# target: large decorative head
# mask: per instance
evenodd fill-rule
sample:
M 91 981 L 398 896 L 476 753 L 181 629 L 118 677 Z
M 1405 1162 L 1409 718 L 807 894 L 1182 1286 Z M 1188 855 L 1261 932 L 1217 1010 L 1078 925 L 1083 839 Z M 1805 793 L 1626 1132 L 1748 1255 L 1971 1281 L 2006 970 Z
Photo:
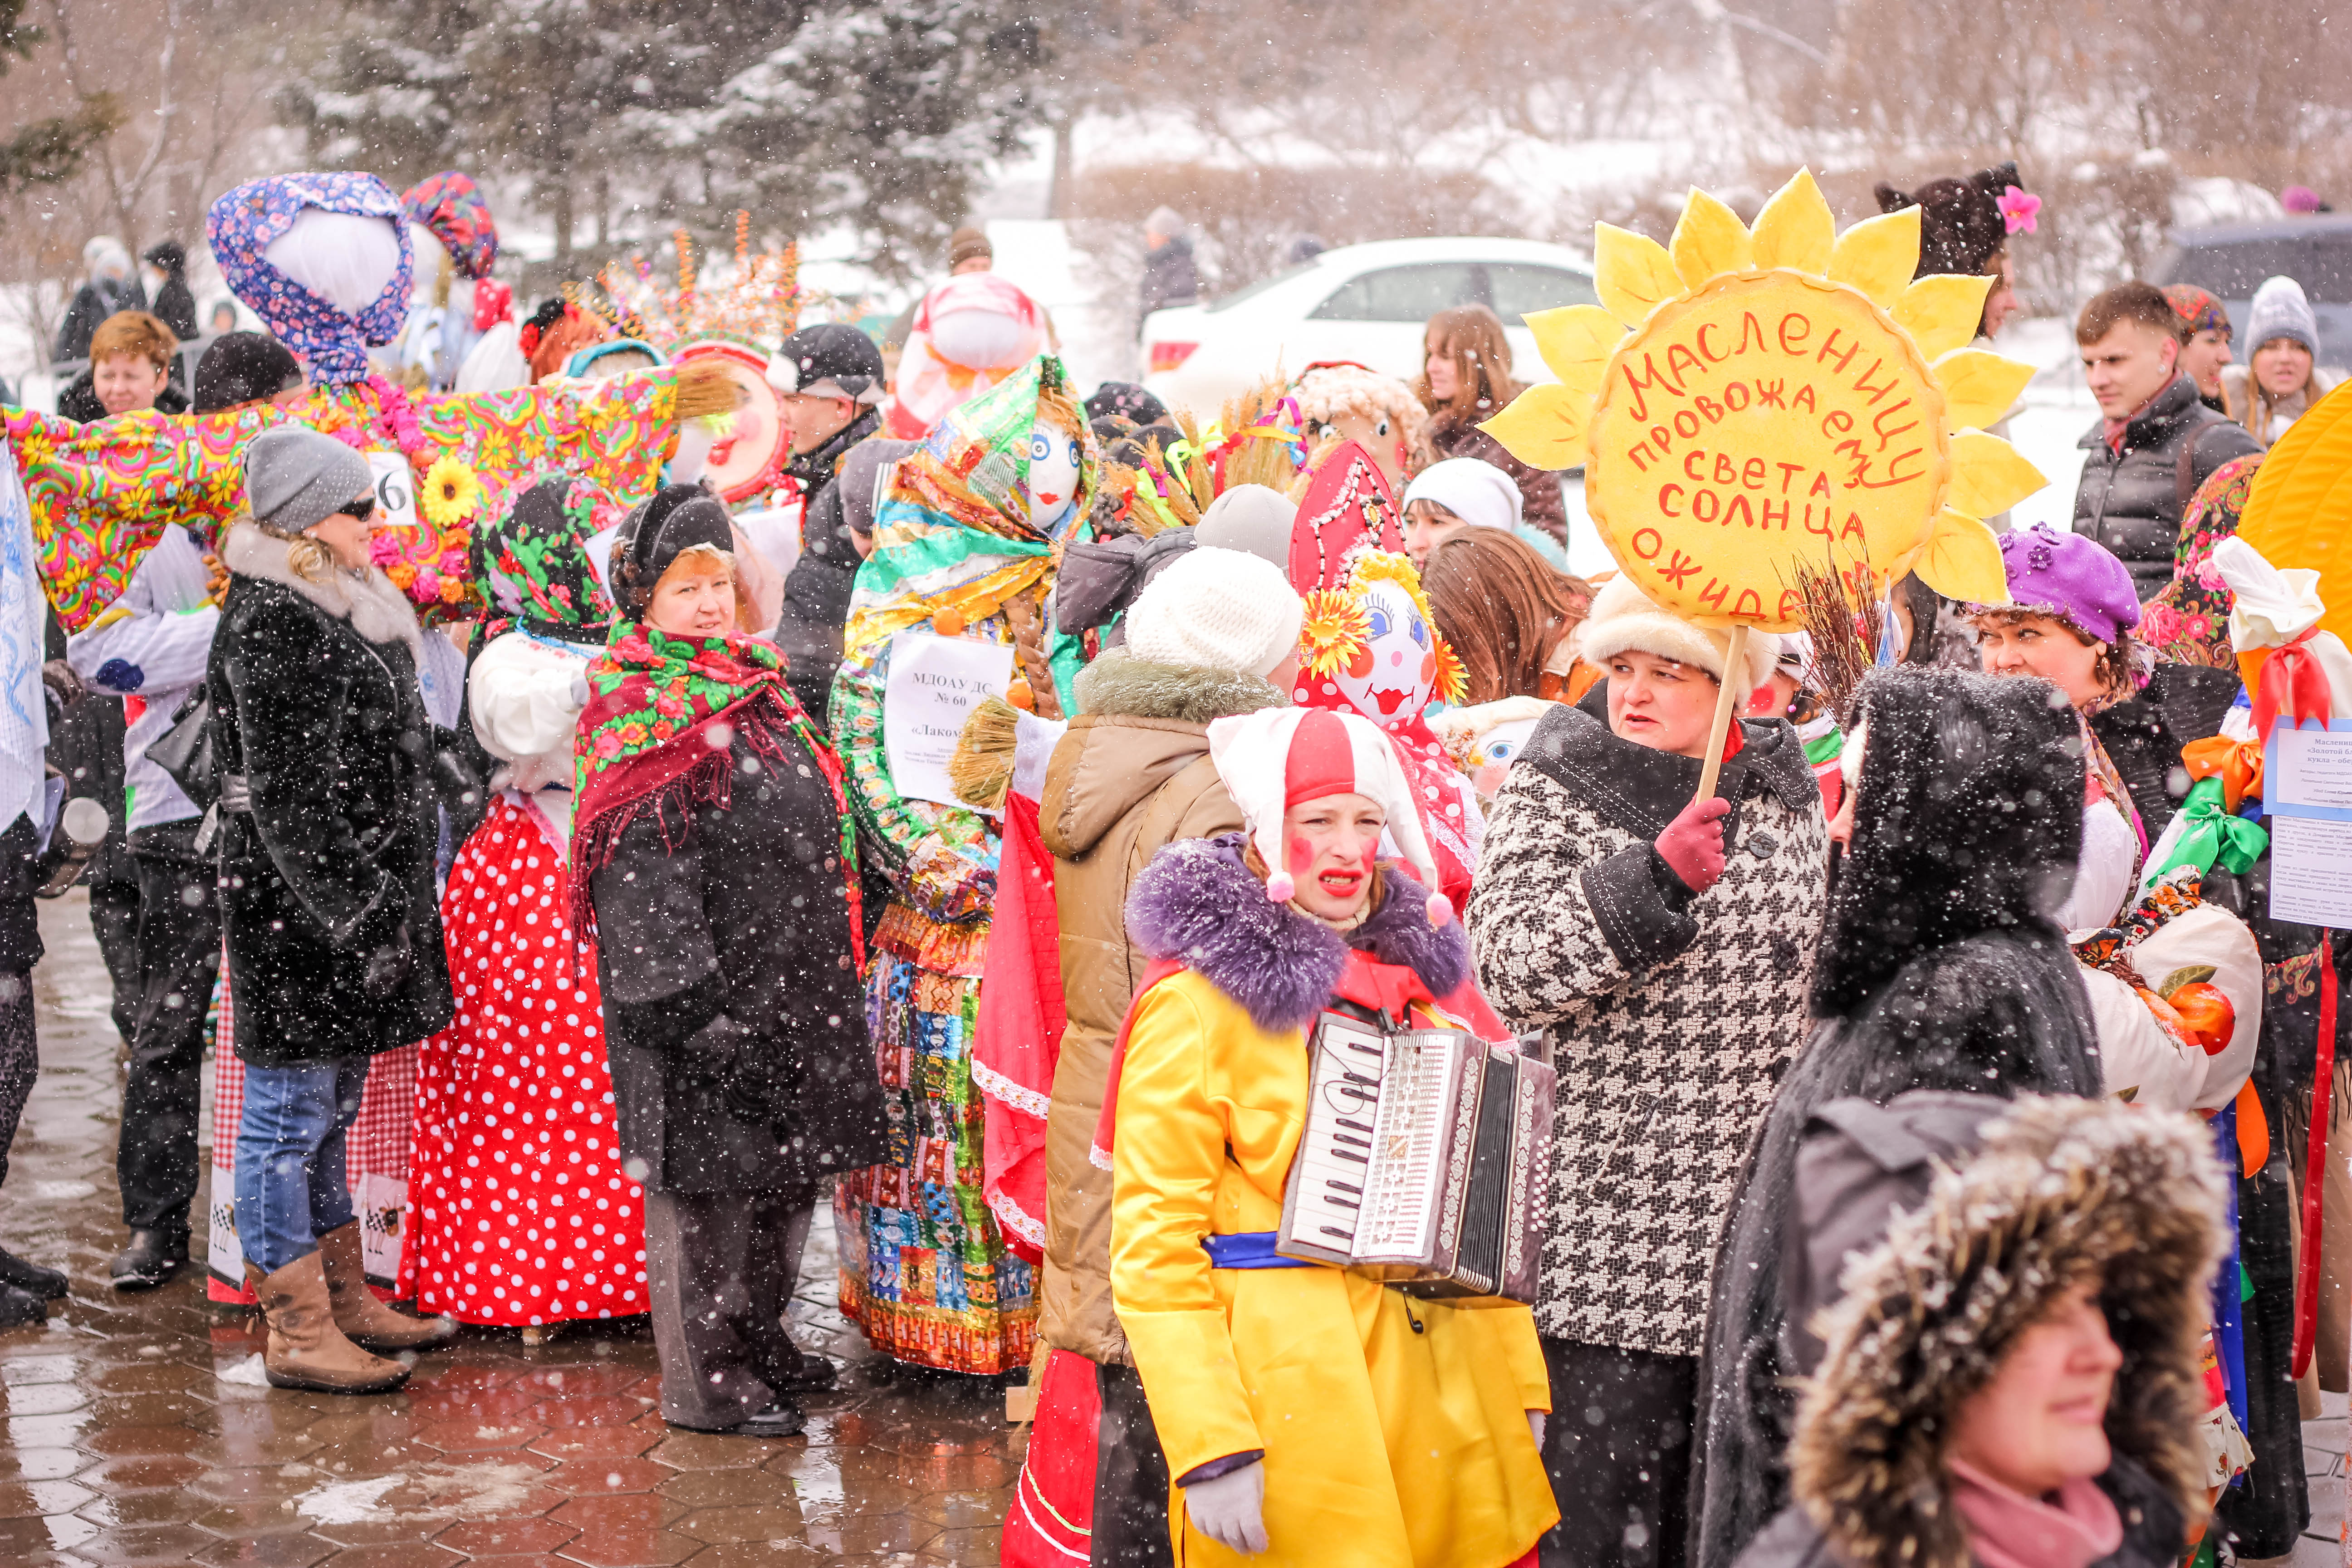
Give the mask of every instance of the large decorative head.
M 332 385 L 358 383 L 369 374 L 367 348 L 391 342 L 404 324 L 414 265 L 411 242 L 399 199 L 374 175 L 345 173 L 308 173 L 258 179 L 233 189 L 214 202 L 207 222 L 211 247 L 230 288 L 307 366 L 313 382 Z
M 1301 638 L 1302 662 L 1299 682 L 1310 700 L 1338 699 L 1356 713 L 1390 731 L 1417 720 L 1433 698 L 1459 703 L 1465 691 L 1462 664 L 1439 635 L 1416 574 L 1407 557 L 1389 552 L 1360 552 L 1342 586 L 1309 593 Z
M 457 274 L 471 281 L 488 278 L 499 253 L 499 236 L 491 211 L 473 180 L 461 172 L 448 171 L 432 175 L 404 193 L 400 201 L 408 221 L 428 231 L 447 253 Z

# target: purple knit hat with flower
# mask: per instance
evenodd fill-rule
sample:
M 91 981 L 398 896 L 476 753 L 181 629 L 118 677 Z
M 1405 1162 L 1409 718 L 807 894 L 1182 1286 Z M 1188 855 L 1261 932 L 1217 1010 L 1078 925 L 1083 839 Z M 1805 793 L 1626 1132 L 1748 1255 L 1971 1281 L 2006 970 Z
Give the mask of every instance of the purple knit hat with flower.
M 2095 640 L 2113 646 L 2140 622 L 2141 611 L 2132 576 L 2118 558 L 2093 539 L 2040 523 L 2003 534 L 2000 542 L 2012 607 L 2057 616 Z

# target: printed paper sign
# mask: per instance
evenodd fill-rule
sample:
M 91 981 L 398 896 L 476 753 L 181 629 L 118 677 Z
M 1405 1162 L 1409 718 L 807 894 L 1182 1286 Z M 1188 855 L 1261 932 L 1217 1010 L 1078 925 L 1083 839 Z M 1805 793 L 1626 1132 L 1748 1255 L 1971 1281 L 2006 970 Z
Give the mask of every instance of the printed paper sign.
M 413 528 L 418 525 L 414 473 L 407 458 L 398 451 L 371 450 L 365 454 L 375 492 L 377 510 L 374 521 L 378 526 Z
M 2273 731 L 2270 755 L 2265 763 L 2265 809 L 2275 816 L 2326 816 L 2352 821 L 2352 726 L 2291 728 L 2284 721 Z
M 1003 694 L 1012 678 L 1015 650 L 1009 645 L 902 630 L 892 638 L 885 695 L 884 736 L 887 761 L 896 787 L 904 797 L 961 806 L 949 780 L 947 766 L 969 713 L 987 696 Z
M 2352 929 L 2352 821 L 2297 816 L 2274 816 L 2270 823 L 2272 836 L 2271 917 L 2274 920 L 2341 930 Z

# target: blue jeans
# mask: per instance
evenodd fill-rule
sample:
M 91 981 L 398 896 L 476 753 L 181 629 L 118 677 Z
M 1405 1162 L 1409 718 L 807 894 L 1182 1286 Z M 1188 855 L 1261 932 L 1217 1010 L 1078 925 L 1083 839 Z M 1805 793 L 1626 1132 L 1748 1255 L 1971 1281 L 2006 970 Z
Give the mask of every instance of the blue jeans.
M 317 1237 L 338 1229 L 354 1219 L 345 1167 L 346 1134 L 360 1109 L 370 1058 L 354 1056 L 289 1067 L 247 1066 L 236 1155 L 235 1223 L 244 1258 L 266 1274 L 274 1273 L 317 1249 Z

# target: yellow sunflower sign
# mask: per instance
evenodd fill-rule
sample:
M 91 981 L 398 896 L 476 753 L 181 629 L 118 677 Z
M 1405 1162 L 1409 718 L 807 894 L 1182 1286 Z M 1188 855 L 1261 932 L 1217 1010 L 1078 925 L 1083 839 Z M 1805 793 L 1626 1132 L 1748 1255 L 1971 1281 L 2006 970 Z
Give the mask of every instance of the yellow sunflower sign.
M 1617 563 L 1656 602 L 1699 624 L 1783 631 L 1799 626 L 1798 565 L 1830 565 L 1876 588 L 1911 571 L 1948 598 L 2000 604 L 2008 598 L 1997 540 L 1980 519 L 2006 510 L 2047 482 L 2008 442 L 1981 430 L 2008 411 L 2033 368 L 1970 346 L 1992 279 L 1985 276 L 1914 276 L 1920 245 L 1916 207 L 1857 223 L 1842 235 L 1810 172 L 1801 172 L 1764 205 L 1752 230 L 1718 199 L 1694 189 L 1668 247 L 1604 223 L 1596 226 L 1596 286 L 1601 303 L 1540 311 L 1524 318 L 1559 384 L 1531 387 L 1483 427 L 1521 460 L 1549 470 L 1584 465 L 1589 512 Z

